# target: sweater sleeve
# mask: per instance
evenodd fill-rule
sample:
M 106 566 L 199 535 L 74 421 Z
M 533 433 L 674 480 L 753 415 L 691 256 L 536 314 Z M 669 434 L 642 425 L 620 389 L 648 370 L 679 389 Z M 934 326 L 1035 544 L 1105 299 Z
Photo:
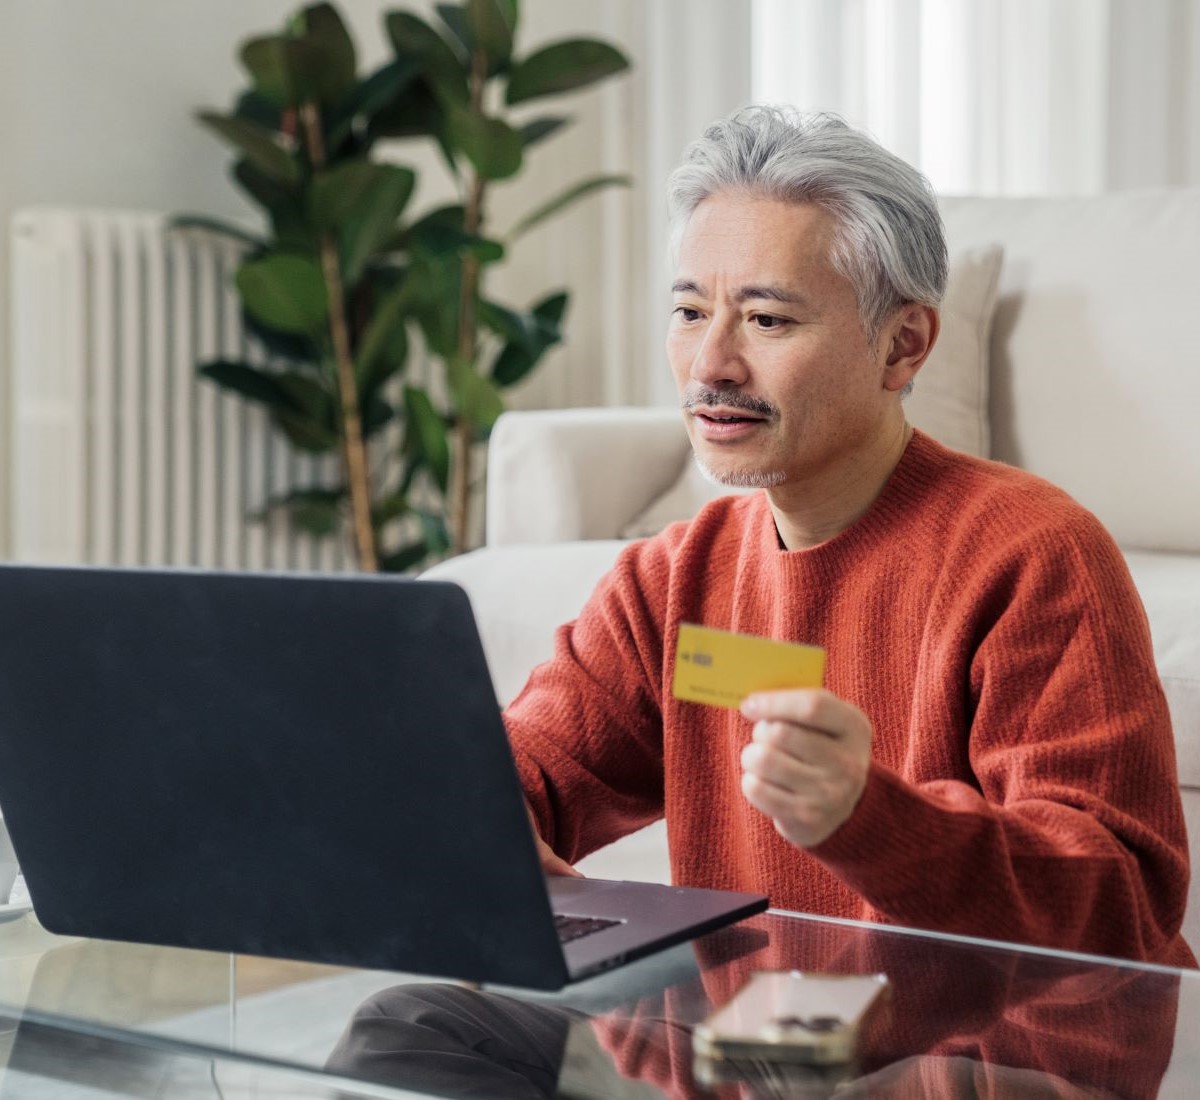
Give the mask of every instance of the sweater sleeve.
M 670 577 L 669 548 L 665 535 L 624 549 L 610 573 L 602 580 L 576 620 L 557 629 L 554 657 L 534 670 L 526 686 L 504 713 L 520 779 L 545 841 L 570 863 L 663 815 L 663 777 L 661 691 L 664 606 Z
M 974 780 L 913 783 L 874 763 L 860 802 L 848 822 L 812 852 L 892 922 L 1079 951 L 1190 964 L 1190 955 L 1179 937 L 1188 880 L 1187 851 L 1169 715 L 1154 663 L 1147 620 L 1120 553 L 1097 523 L 1048 536 L 1007 562 L 988 562 L 972 625 L 968 669 L 970 702 L 968 756 Z

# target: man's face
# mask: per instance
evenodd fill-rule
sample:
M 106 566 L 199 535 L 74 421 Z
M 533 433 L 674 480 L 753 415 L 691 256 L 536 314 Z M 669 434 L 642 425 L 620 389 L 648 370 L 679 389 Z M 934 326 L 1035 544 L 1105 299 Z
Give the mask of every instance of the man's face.
M 872 444 L 898 410 L 893 386 L 885 386 L 885 353 L 870 346 L 862 327 L 854 288 L 833 267 L 829 256 L 835 224 L 817 205 L 788 203 L 734 192 L 719 192 L 699 204 L 684 230 L 674 282 L 674 307 L 666 351 L 682 399 L 688 431 L 698 461 L 716 480 L 729 485 L 811 485 Z

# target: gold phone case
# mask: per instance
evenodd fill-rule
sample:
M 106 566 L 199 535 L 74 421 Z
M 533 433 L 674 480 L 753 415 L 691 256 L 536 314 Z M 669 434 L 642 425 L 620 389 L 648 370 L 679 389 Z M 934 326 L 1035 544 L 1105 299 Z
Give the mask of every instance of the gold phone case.
M 695 1054 L 709 1060 L 746 1059 L 795 1062 L 810 1065 L 835 1065 L 853 1060 L 860 1025 L 870 1010 L 889 989 L 886 974 L 842 975 L 779 971 L 754 973 L 729 1002 L 696 1027 L 693 1038 Z

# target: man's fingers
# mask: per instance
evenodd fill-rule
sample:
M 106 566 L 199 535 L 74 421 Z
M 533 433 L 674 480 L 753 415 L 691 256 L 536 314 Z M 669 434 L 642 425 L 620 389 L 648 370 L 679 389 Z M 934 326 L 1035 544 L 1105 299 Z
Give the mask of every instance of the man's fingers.
M 537 846 L 542 868 L 545 874 L 570 877 L 586 877 L 566 861 L 560 857 L 539 837 L 537 841 Z
M 526 808 L 531 830 L 533 834 L 540 862 L 543 870 L 546 874 L 570 877 L 586 877 L 554 852 L 541 835 L 533 809 L 526 798 Z
M 778 751 L 788 755 L 803 763 L 817 767 L 832 765 L 844 749 L 837 738 L 823 732 L 785 722 L 758 721 L 753 728 L 751 744 Z
M 756 693 L 742 703 L 741 714 L 755 722 L 750 741 L 742 750 L 742 791 L 749 803 L 773 819 L 778 831 L 792 843 L 808 848 L 829 836 L 853 811 L 866 784 L 873 731 L 870 721 L 861 710 L 823 689 L 805 689 Z
M 838 720 L 846 705 L 833 694 L 823 689 L 797 689 L 793 690 L 764 692 L 748 696 L 742 703 L 740 709 L 744 716 L 754 721 L 788 722 L 835 735 L 840 732 Z
M 741 763 L 743 769 L 785 790 L 798 791 L 819 783 L 824 773 L 815 761 L 784 751 L 770 744 L 756 741 L 748 745 L 742 750 Z

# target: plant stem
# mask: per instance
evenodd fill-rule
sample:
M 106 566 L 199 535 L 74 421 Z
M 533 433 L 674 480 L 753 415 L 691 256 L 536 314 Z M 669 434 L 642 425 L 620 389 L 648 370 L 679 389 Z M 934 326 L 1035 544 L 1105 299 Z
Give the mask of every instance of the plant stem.
M 470 510 L 470 497 L 473 431 L 469 419 L 460 412 L 455 425 L 456 454 L 451 503 L 451 538 L 454 552 L 460 553 L 468 549 Z M 477 339 L 477 308 L 480 278 L 480 264 L 477 256 L 470 254 L 463 258 L 461 283 L 457 355 L 463 364 L 473 370 Z M 477 235 L 482 224 L 485 180 L 473 169 L 470 179 L 470 188 L 464 215 L 464 230 L 471 235 Z M 470 84 L 470 110 L 477 115 L 483 115 L 483 93 L 487 67 L 486 53 L 478 49 L 472 52 Z
M 353 530 L 358 566 L 362 571 L 377 572 L 379 567 L 371 515 L 369 468 L 359 406 L 357 385 L 351 351 L 340 262 L 336 241 L 331 233 L 325 232 L 320 238 L 320 256 L 329 304 L 330 329 L 335 359 L 343 429 L 343 459 L 347 483 L 350 491 Z M 310 101 L 302 106 L 301 111 L 309 157 L 314 169 L 319 171 L 326 163 L 317 105 Z

